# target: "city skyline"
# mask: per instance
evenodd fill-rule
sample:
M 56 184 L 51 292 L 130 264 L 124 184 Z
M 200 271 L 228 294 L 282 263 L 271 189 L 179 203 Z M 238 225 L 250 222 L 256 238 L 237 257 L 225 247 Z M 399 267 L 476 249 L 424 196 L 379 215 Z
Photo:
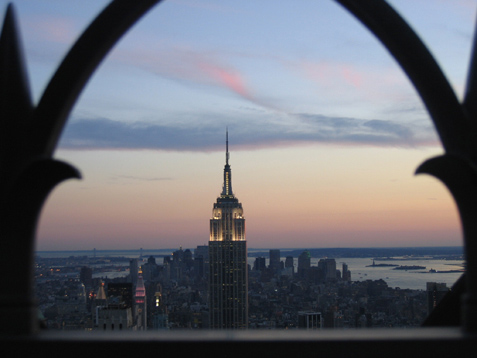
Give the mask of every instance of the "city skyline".
M 63 183 L 50 195 L 39 222 L 37 249 L 146 248 L 193 247 L 207 243 L 210 197 L 217 196 L 216 167 L 221 162 L 224 128 L 229 128 L 239 198 L 247 204 L 248 237 L 249 247 L 345 247 L 454 246 L 463 244 L 455 205 L 444 186 L 432 177 L 412 175 L 422 161 L 443 152 L 429 118 L 410 83 L 382 46 L 358 21 L 333 1 L 275 4 L 271 6 L 223 1 L 165 1 L 150 12 L 120 42 L 97 71 L 73 111 L 55 156 L 77 166 L 85 179 Z M 87 1 L 77 4 L 60 2 L 13 1 L 17 8 L 29 76 L 35 102 L 61 58 L 77 36 L 107 2 Z M 429 46 L 460 97 L 463 91 L 474 25 L 476 3 L 469 1 L 390 1 Z

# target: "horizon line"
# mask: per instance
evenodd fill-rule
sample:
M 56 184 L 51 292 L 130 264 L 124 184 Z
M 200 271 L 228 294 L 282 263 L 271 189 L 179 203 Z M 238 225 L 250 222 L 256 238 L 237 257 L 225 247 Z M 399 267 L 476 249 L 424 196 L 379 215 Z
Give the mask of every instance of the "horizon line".
M 454 245 L 452 246 L 393 246 L 387 247 L 375 246 L 353 247 L 280 247 L 276 248 L 270 247 L 256 247 L 248 248 L 248 250 L 269 250 L 273 249 L 284 250 L 298 250 L 302 249 L 304 250 L 327 249 L 347 249 L 345 250 L 354 249 L 403 249 L 408 248 L 418 249 L 423 248 L 427 249 L 436 248 L 464 248 L 464 245 Z M 185 250 L 188 249 L 195 249 L 199 246 L 208 246 L 206 245 L 197 245 L 196 247 L 192 247 L 166 248 L 143 248 L 135 249 L 137 248 L 107 249 L 95 249 L 97 248 L 89 249 L 73 249 L 51 250 L 35 250 L 35 252 L 63 252 L 86 251 L 146 251 L 169 250 L 177 250 L 181 248 Z

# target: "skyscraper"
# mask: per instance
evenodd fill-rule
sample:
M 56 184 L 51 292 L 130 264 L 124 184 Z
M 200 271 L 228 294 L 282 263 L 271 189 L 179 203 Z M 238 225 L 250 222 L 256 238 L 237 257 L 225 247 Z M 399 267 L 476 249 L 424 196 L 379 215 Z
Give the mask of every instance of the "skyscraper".
M 428 310 L 428 314 L 430 314 L 435 307 L 436 307 L 439 302 L 446 294 L 449 290 L 447 287 L 446 283 L 427 282 L 426 285 L 427 296 Z
M 270 257 L 269 265 L 270 269 L 275 272 L 281 269 L 282 269 L 282 264 L 280 260 L 280 250 L 276 249 L 271 249 L 269 252 L 269 259 Z
M 298 276 L 304 278 L 306 274 L 310 269 L 311 265 L 311 256 L 309 251 L 305 250 L 299 255 L 298 260 L 298 266 L 297 273 L 298 271 Z
M 136 330 L 147 330 L 147 313 L 146 296 L 146 292 L 144 283 L 142 275 L 142 271 L 139 271 L 138 275 L 137 282 L 134 299 L 134 318 L 136 326 Z
M 318 263 L 318 267 L 321 271 L 321 276 L 324 282 L 325 281 L 335 281 L 337 278 L 336 266 L 336 262 L 335 259 L 323 258 L 325 259 L 320 259 Z
M 351 281 L 351 273 L 348 268 L 348 265 L 346 263 L 342 263 L 342 280 L 345 281 Z
M 289 268 L 290 269 L 292 274 L 294 274 L 294 260 L 293 256 L 287 256 L 285 262 L 285 268 Z
M 210 227 L 209 254 L 209 300 L 210 328 L 215 329 L 246 329 L 248 325 L 248 281 L 247 250 L 245 234 L 245 222 L 242 205 L 234 195 L 232 189 L 231 171 L 229 163 L 228 140 L 228 131 L 226 137 L 226 163 L 224 169 L 224 181 L 222 193 L 214 204 Z

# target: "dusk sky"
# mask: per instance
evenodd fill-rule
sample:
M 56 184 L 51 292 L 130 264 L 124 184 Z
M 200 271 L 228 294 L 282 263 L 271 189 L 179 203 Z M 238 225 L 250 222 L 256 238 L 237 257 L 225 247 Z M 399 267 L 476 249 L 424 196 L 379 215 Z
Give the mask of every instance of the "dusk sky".
M 225 131 L 228 126 L 230 157 L 234 193 L 243 204 L 249 248 L 278 248 L 434 246 L 462 246 L 461 230 L 454 202 L 444 185 L 431 176 L 413 174 L 419 163 L 443 152 L 431 121 L 409 80 L 375 37 L 349 13 L 333 0 L 286 1 L 168 0 L 155 7 L 123 37 L 95 73 L 72 112 L 55 156 L 79 168 L 84 179 L 65 181 L 54 190 L 44 207 L 38 229 L 37 250 L 57 250 L 190 248 L 207 244 L 212 206 L 221 191 L 225 158 Z M 54 71 L 77 37 L 108 1 L 15 0 L 33 98 L 36 103 Z M 389 0 L 415 29 L 437 59 L 460 99 L 464 90 L 477 5 L 474 0 Z

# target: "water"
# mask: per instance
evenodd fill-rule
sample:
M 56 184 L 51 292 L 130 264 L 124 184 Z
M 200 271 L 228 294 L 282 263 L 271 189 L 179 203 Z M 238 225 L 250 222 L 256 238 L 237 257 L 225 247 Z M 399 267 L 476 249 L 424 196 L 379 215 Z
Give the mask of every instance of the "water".
M 372 259 L 368 258 L 341 258 L 337 260 L 337 269 L 342 269 L 342 262 L 346 263 L 351 273 L 351 277 L 352 281 L 363 281 L 368 279 L 373 280 L 383 279 L 391 287 L 395 287 L 426 290 L 426 282 L 431 282 L 446 283 L 449 288 L 455 283 L 462 274 L 458 272 L 447 273 L 438 271 L 462 270 L 463 266 L 463 261 L 445 260 L 412 260 L 380 261 L 376 261 L 376 265 L 382 263 L 410 266 L 415 265 L 427 267 L 425 270 L 394 270 L 393 267 L 365 267 L 372 264 Z M 429 273 L 430 268 L 436 270 L 436 273 Z
M 336 268 L 342 272 L 342 263 L 346 263 L 351 274 L 351 281 L 377 280 L 382 279 L 387 283 L 389 287 L 405 289 L 418 289 L 425 290 L 427 282 L 447 283 L 447 287 L 451 287 L 458 280 L 462 273 L 458 272 L 447 273 L 439 271 L 462 270 L 464 262 L 460 260 L 426 259 L 398 260 L 392 260 L 380 261 L 376 260 L 376 265 L 381 263 L 408 266 L 416 265 L 426 267 L 426 269 L 418 270 L 394 270 L 394 267 L 366 267 L 374 262 L 371 258 L 337 258 L 336 261 Z M 320 258 L 311 258 L 311 265 L 316 267 Z M 249 257 L 248 261 L 252 268 L 256 257 Z M 296 271 L 298 259 L 294 257 L 295 273 Z M 438 272 L 432 273 L 428 272 L 432 269 Z M 268 257 L 265 262 L 268 266 Z M 285 257 L 280 259 L 284 261 Z

